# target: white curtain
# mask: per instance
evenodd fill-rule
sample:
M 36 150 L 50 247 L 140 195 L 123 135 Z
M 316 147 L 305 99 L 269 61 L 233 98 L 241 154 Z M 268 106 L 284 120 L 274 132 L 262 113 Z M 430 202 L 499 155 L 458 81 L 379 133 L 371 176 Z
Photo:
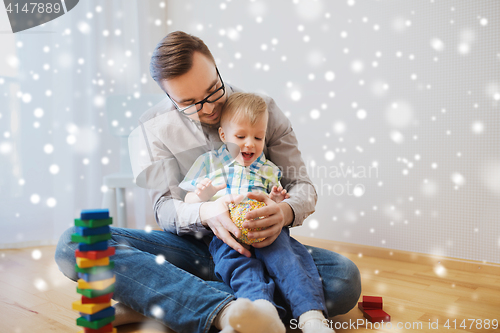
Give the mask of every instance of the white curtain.
M 64 230 L 71 225 L 82 209 L 100 207 L 102 199 L 102 179 L 104 175 L 118 171 L 120 158 L 119 139 L 110 133 L 110 120 L 106 116 L 106 97 L 112 95 L 128 95 L 137 99 L 141 94 L 161 92 L 149 75 L 149 62 L 150 54 L 157 42 L 167 34 L 166 6 L 160 1 L 118 0 L 97 1 L 86 0 L 64 15 L 43 25 L 16 34 L 8 33 L 9 25 L 6 13 L 0 12 L 0 79 L 0 248 L 54 244 Z M 128 200 L 149 204 L 147 194 L 141 190 L 128 190 Z M 143 209 L 130 216 L 132 221 L 140 220 Z M 135 117 L 145 110 L 133 110 Z M 145 225 L 143 221 L 133 225 Z

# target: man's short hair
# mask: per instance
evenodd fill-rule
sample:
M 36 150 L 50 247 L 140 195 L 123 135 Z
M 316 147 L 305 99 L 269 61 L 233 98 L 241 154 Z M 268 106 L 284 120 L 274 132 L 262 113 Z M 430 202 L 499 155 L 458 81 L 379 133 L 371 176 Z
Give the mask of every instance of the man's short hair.
M 250 122 L 253 126 L 262 116 L 266 116 L 267 120 L 268 114 L 267 105 L 263 98 L 253 93 L 234 92 L 229 96 L 223 108 L 220 122 L 221 126 L 225 122 L 235 120 L 243 119 Z
M 182 75 L 186 73 L 191 69 L 193 61 L 193 52 L 199 52 L 206 56 L 215 63 L 215 61 L 210 51 L 204 42 L 199 38 L 181 31 L 171 32 L 159 42 L 153 51 L 150 63 L 150 73 L 153 79 L 158 83 L 162 80 L 168 80 Z

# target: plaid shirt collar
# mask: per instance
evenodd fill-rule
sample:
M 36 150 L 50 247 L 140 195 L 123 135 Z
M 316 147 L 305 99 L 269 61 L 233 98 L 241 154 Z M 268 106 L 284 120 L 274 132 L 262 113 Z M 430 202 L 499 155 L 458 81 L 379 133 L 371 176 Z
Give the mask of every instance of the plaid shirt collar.
M 236 164 L 244 168 L 246 168 L 236 161 L 236 159 L 232 157 L 232 156 L 228 150 L 226 144 L 223 144 L 217 151 L 217 157 L 222 161 L 224 166 L 231 166 L 232 164 Z M 261 168 L 264 164 L 266 162 L 266 158 L 264 154 L 264 152 L 262 152 L 260 156 L 249 166 L 248 167 L 250 171 L 254 171 L 255 172 Z

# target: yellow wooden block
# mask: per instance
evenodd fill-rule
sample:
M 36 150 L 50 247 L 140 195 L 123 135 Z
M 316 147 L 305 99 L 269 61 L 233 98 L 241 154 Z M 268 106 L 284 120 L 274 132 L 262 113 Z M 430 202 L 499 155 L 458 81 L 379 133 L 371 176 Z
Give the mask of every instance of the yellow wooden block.
M 82 304 L 81 300 L 79 300 L 72 303 L 72 309 L 86 314 L 93 314 L 107 308 L 111 306 L 111 302 L 94 304 Z
M 86 258 L 81 257 L 77 257 L 76 260 L 78 267 L 83 268 L 87 268 L 97 266 L 105 266 L 109 265 L 109 257 L 101 258 L 102 259 L 93 260 Z
M 116 328 L 112 328 L 114 329 L 110 332 L 113 333 L 117 333 L 117 329 Z M 77 333 L 85 333 L 84 330 L 82 330 Z
M 115 281 L 115 276 L 112 276 L 114 277 L 108 279 L 90 282 L 86 282 L 85 280 L 81 279 L 78 280 L 78 288 L 81 289 L 87 289 L 102 290 L 107 288 L 112 285 Z

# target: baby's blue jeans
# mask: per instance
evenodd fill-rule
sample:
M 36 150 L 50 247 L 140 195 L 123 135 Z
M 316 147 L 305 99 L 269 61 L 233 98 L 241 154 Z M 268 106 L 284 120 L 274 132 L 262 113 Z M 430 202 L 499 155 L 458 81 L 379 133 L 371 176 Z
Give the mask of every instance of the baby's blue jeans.
M 264 299 L 269 301 L 277 307 L 280 316 L 283 320 L 288 314 L 284 307 L 274 302 L 275 291 L 284 299 L 292 311 L 293 318 L 297 319 L 303 313 L 310 310 L 321 310 L 326 317 L 328 316 L 322 282 L 312 257 L 307 248 L 289 235 L 289 227 L 284 227 L 280 234 L 272 244 L 263 248 L 251 248 L 252 257 L 248 258 L 242 255 L 214 236 L 210 244 L 209 249 L 215 264 L 215 275 L 231 287 L 237 298 L 246 298 L 251 300 Z

